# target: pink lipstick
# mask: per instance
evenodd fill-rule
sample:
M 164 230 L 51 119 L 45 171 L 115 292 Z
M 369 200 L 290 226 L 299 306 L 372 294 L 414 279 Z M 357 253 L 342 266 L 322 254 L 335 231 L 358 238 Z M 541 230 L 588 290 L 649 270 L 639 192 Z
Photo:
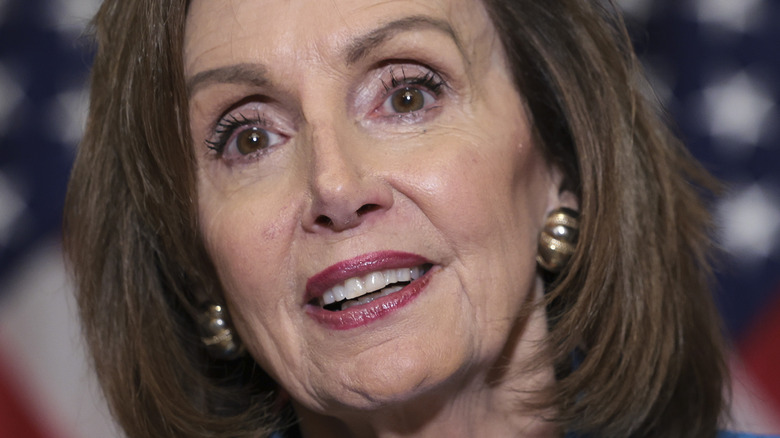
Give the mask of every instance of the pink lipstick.
M 314 319 L 324 325 L 336 329 L 347 329 L 363 325 L 386 315 L 408 303 L 423 291 L 430 280 L 432 264 L 422 256 L 405 252 L 391 251 L 382 251 L 363 255 L 333 265 L 308 279 L 305 298 L 307 313 Z

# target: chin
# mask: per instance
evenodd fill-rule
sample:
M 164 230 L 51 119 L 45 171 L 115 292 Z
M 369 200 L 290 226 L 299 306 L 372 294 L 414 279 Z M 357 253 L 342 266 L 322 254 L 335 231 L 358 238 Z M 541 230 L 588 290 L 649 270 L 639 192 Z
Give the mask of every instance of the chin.
M 378 354 L 371 359 L 362 355 L 348 367 L 332 375 L 325 385 L 315 385 L 320 399 L 315 401 L 311 407 L 318 406 L 322 409 L 321 413 L 344 412 L 368 412 L 394 408 L 429 398 L 438 394 L 452 393 L 451 389 L 460 384 L 466 372 L 460 352 L 456 349 L 443 349 L 438 351 L 450 351 L 446 356 L 434 353 L 438 349 L 418 350 L 402 354 L 397 351 L 393 354 Z

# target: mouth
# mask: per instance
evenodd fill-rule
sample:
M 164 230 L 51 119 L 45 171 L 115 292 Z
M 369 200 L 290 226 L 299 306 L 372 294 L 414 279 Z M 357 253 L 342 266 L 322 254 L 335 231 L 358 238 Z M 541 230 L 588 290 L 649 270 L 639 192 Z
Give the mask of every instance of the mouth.
M 433 266 L 428 263 L 416 266 L 403 268 L 379 270 L 357 277 L 353 277 L 327 290 L 318 298 L 312 299 L 312 304 L 318 304 L 322 309 L 333 312 L 343 311 L 351 307 L 369 303 L 379 298 L 394 294 L 424 275 Z

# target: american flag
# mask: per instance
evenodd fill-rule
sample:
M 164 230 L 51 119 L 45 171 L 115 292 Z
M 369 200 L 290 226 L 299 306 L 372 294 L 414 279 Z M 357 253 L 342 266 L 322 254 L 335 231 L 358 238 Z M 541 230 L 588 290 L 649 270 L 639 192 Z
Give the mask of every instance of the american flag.
M 62 205 L 68 174 L 85 118 L 87 106 L 87 76 L 93 48 L 83 32 L 99 0 L 0 0 L 0 437 L 76 438 L 121 436 L 107 412 L 84 355 L 70 285 L 64 269 L 59 239 Z M 676 122 L 680 133 L 692 151 L 714 174 L 729 184 L 727 194 L 715 204 L 722 245 L 729 254 L 718 273 L 717 298 L 733 348 L 735 429 L 780 434 L 780 106 L 780 2 L 773 0 L 621 0 L 633 38 L 656 93 Z

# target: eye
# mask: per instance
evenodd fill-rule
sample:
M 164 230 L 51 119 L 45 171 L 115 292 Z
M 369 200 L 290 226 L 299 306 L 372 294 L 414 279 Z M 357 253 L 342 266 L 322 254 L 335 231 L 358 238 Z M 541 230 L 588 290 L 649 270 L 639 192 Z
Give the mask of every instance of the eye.
M 432 108 L 438 101 L 446 84 L 442 78 L 437 74 L 420 66 L 414 66 L 410 68 L 401 68 L 399 77 L 397 73 L 398 69 L 392 69 L 388 71 L 390 82 L 381 81 L 385 91 L 385 96 L 378 110 L 385 115 L 400 116 L 409 115 Z
M 419 89 L 411 87 L 405 87 L 392 93 L 390 97 L 385 103 L 386 107 L 389 105 L 390 108 L 385 108 L 387 110 L 398 113 L 405 113 L 417 111 L 425 108 L 427 102 L 429 104 L 435 101 L 435 97 Z
M 206 141 L 207 147 L 216 152 L 217 156 L 228 161 L 232 161 L 264 153 L 270 148 L 284 143 L 287 138 L 268 127 L 269 123 L 261 117 L 251 119 L 241 115 L 236 116 L 230 115 L 223 119 L 218 123 L 214 133 L 214 139 Z
M 237 135 L 235 140 L 236 146 L 236 150 L 242 155 L 247 155 L 253 152 L 267 148 L 271 141 L 269 133 L 266 131 L 256 127 L 252 127 L 243 131 Z
M 281 135 L 272 131 L 255 126 L 251 126 L 242 130 L 236 129 L 234 134 L 226 141 L 221 154 L 223 159 L 229 160 L 252 156 L 266 152 L 268 149 L 283 143 L 286 139 Z

